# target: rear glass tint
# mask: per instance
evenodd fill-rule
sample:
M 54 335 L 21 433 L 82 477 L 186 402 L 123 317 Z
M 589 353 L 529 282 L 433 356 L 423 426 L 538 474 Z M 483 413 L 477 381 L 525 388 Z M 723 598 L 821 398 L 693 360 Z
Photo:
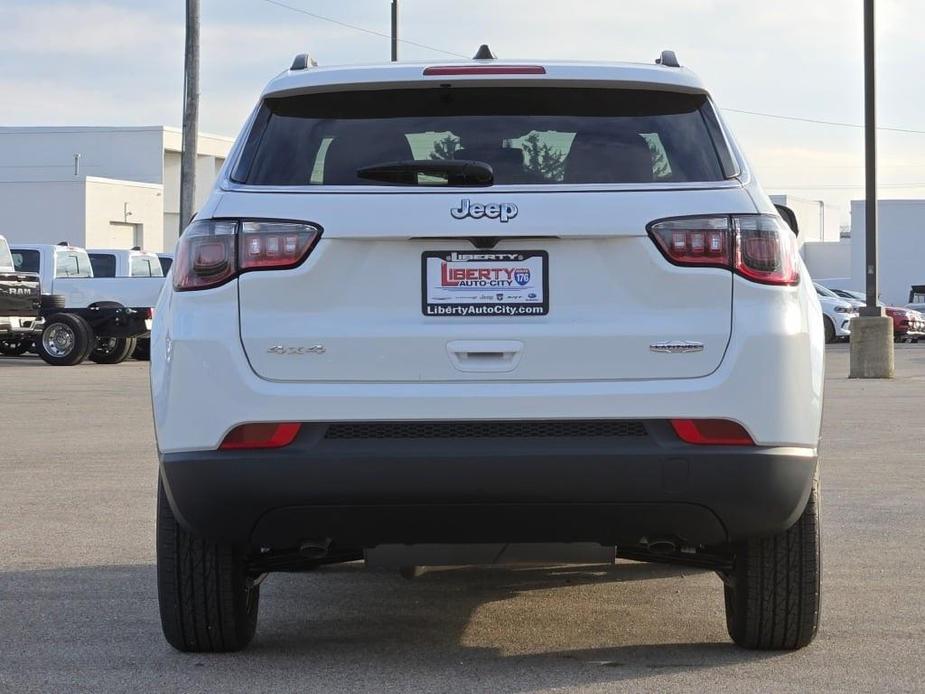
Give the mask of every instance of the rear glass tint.
M 710 105 L 704 95 L 652 91 L 591 88 L 440 88 L 339 92 L 266 99 L 258 113 L 232 179 L 251 185 L 296 186 L 321 185 L 377 185 L 376 181 L 358 178 L 358 168 L 405 160 L 473 159 L 491 164 L 497 185 L 592 183 L 704 182 L 725 179 L 723 163 L 730 159 L 724 143 L 712 136 Z M 442 179 L 420 175 L 417 183 L 440 185 Z
M 55 253 L 55 278 L 82 278 L 93 277 L 92 267 L 88 255 L 83 251 L 59 251 Z
M 131 277 L 163 277 L 163 272 L 160 263 L 156 256 L 132 256 L 130 263 L 130 273 Z
M 92 253 L 88 253 L 93 271 L 94 277 L 116 277 L 116 258 L 114 254 Z
M 40 271 L 40 256 L 39 251 L 27 249 L 18 249 L 12 251 L 12 255 L 14 267 L 17 271 L 37 273 Z

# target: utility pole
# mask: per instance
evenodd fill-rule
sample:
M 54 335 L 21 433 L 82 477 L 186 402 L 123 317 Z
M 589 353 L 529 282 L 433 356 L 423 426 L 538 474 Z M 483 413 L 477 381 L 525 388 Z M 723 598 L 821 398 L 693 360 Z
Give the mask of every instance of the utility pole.
M 878 239 L 877 170 L 876 93 L 875 43 L 874 31 L 875 27 L 874 0 L 864 0 L 864 27 L 865 121 L 865 219 L 866 241 L 865 245 L 866 291 L 867 304 L 863 315 L 883 315 L 877 306 L 878 298 Z
M 180 186 L 180 234 L 187 225 L 195 212 L 196 168 L 199 100 L 199 68 L 200 4 L 199 0 L 186 0 L 186 33 L 185 44 L 182 143 Z
M 391 5 L 391 62 L 398 62 L 398 0 L 392 0 Z
M 860 317 L 852 320 L 851 331 L 850 378 L 891 378 L 894 373 L 893 323 L 878 304 L 878 226 L 877 171 L 876 90 L 875 31 L 875 0 L 864 0 L 864 57 L 865 113 L 865 251 L 866 306 L 860 309 Z

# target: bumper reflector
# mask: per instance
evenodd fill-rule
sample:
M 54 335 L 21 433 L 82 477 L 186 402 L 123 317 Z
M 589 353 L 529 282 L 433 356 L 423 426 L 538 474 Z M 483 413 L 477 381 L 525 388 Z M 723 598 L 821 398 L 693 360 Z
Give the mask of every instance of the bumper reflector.
M 727 445 L 750 446 L 755 445 L 753 440 L 746 430 L 739 424 L 730 420 L 716 419 L 672 419 L 671 423 L 677 436 L 684 442 L 699 445 Z
M 291 444 L 300 430 L 301 424 L 297 423 L 252 423 L 238 426 L 228 433 L 220 446 L 220 450 L 261 449 L 280 448 Z

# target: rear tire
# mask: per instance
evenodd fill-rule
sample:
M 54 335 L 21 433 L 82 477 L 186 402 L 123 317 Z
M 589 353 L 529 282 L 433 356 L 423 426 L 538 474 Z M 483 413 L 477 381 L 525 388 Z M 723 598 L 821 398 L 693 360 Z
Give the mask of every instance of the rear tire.
M 805 509 L 797 523 L 788 530 L 769 538 L 748 541 L 737 547 L 733 571 L 724 577 L 727 630 L 734 642 L 741 647 L 756 650 L 795 650 L 808 645 L 816 636 L 820 615 L 821 562 L 818 482 L 815 482 Z
M 87 357 L 91 348 L 95 344 L 91 327 L 84 319 L 76 315 L 65 313 L 53 315 L 46 319 L 43 332 L 35 341 L 35 346 L 40 357 L 47 363 L 54 366 L 70 366 L 79 364 Z
M 132 355 L 135 360 L 144 361 L 150 361 L 150 338 L 137 338 L 137 345 Z
M 823 316 L 824 320 L 824 325 L 825 343 L 829 344 L 835 342 L 836 337 L 836 333 L 834 324 L 831 319 L 827 316 Z
M 89 355 L 89 359 L 94 362 L 100 364 L 116 364 L 120 363 L 128 358 L 136 348 L 136 338 L 97 338 L 95 347 Z
M 162 630 L 167 641 L 176 649 L 185 652 L 228 652 L 240 650 L 250 642 L 255 633 L 259 603 L 259 587 L 251 581 L 241 549 L 225 543 L 213 543 L 197 538 L 179 525 L 171 509 L 160 479 L 158 485 L 157 531 L 157 586 Z

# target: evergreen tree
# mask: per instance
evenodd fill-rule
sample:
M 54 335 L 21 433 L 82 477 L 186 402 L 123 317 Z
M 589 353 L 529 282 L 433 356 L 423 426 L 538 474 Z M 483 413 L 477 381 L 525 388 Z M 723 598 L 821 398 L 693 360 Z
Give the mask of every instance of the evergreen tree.
M 565 163 L 565 154 L 561 151 L 552 147 L 546 143 L 541 143 L 539 134 L 534 132 L 524 139 L 525 167 L 526 171 L 552 181 L 560 181 L 564 175 Z
M 430 155 L 430 159 L 435 160 L 452 160 L 456 151 L 459 147 L 460 141 L 451 135 L 447 135 L 446 137 L 434 142 L 434 149 Z

